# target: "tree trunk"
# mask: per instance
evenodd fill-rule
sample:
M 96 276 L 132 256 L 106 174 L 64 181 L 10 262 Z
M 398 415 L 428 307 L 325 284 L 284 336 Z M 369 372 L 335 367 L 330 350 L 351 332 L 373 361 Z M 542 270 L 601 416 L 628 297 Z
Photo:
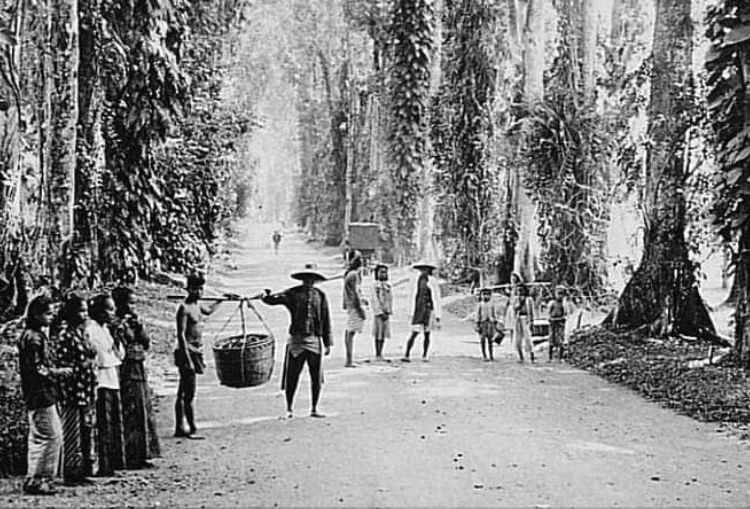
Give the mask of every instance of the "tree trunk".
M 750 232 L 746 229 L 742 231 L 739 243 L 739 253 L 735 270 L 735 283 L 732 290 L 737 289 L 735 319 L 735 342 L 734 346 L 735 352 L 738 357 L 745 366 L 750 365 L 750 292 L 747 283 L 750 272 Z M 737 284 L 740 282 L 745 284 Z
M 632 328 L 658 323 L 662 332 L 672 331 L 692 335 L 700 335 L 702 330 L 715 331 L 711 319 L 697 289 L 693 266 L 689 259 L 685 239 L 686 179 L 689 166 L 687 136 L 689 132 L 693 97 L 691 64 L 692 60 L 692 26 L 690 2 L 679 0 L 658 0 L 654 42 L 652 79 L 649 112 L 649 137 L 651 143 L 648 154 L 648 168 L 650 176 L 647 185 L 645 204 L 647 219 L 643 256 L 640 265 L 622 293 L 612 321 L 615 327 Z
M 597 19 L 595 7 L 595 0 L 582 0 L 582 30 L 581 53 L 582 89 L 585 102 L 585 107 L 592 107 L 595 96 L 595 81 L 597 42 Z
M 545 61 L 544 0 L 528 0 L 526 19 L 523 37 L 524 47 L 524 100 L 529 110 L 544 99 L 544 67 Z M 518 171 L 515 177 L 513 194 L 517 201 L 516 209 L 518 228 L 518 238 L 514 260 L 514 271 L 520 273 L 525 280 L 530 281 L 535 280 L 536 252 L 536 244 L 534 240 L 536 236 L 535 206 L 524 184 L 524 169 L 522 165 L 518 165 Z
M 74 244 L 81 247 L 89 263 L 81 276 L 91 278 L 86 282 L 89 287 L 93 286 L 97 274 L 98 246 L 98 200 L 103 162 L 103 151 L 101 127 L 101 110 L 103 99 L 103 91 L 100 82 L 99 70 L 101 51 L 101 29 L 100 0 L 79 0 L 80 57 L 78 69 L 78 102 L 79 108 L 77 146 L 77 160 L 75 176 L 75 185 Z
M 74 193 L 76 161 L 76 146 L 78 111 L 78 93 L 77 78 L 79 54 L 78 37 L 78 17 L 77 0 L 54 0 L 52 14 L 51 48 L 53 72 L 53 96 L 51 116 L 50 190 L 49 195 L 50 206 L 49 253 L 53 281 L 63 287 L 69 286 L 69 275 L 63 266 L 66 252 L 70 253 L 73 229 Z

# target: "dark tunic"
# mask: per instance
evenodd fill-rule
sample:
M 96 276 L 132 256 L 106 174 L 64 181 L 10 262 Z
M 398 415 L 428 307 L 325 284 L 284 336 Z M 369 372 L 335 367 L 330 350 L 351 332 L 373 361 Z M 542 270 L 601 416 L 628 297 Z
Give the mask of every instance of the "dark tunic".
M 417 288 L 414 315 L 412 318 L 412 325 L 429 325 L 434 306 L 431 289 L 428 284 L 428 276 L 421 274 L 417 281 Z
M 56 381 L 50 374 L 51 358 L 48 341 L 46 334 L 39 330 L 25 329 L 20 337 L 18 346 L 22 394 L 28 410 L 33 410 L 48 407 L 58 402 L 59 394 Z

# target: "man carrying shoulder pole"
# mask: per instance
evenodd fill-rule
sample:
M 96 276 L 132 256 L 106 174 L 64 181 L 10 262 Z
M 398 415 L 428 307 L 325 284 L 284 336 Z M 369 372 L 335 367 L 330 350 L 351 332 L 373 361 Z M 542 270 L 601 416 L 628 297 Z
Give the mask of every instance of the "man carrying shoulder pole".
M 317 408 L 323 381 L 322 355 L 329 355 L 332 344 L 330 314 L 327 298 L 324 292 L 314 286 L 316 282 L 326 281 L 325 277 L 317 271 L 314 264 L 307 264 L 304 269 L 291 274 L 291 278 L 299 280 L 302 284 L 274 294 L 268 289 L 264 290 L 262 301 L 269 305 L 283 305 L 288 309 L 291 319 L 285 357 L 281 388 L 285 391 L 287 408 L 287 418 L 293 418 L 293 401 L 302 369 L 307 362 L 311 383 L 312 406 L 310 416 L 317 418 L 325 417 Z

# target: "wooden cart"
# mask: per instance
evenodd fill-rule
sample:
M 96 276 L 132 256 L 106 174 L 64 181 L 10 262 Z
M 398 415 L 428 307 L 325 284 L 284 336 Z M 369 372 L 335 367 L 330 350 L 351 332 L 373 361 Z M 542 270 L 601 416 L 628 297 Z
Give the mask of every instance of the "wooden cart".
M 362 222 L 356 222 L 354 223 L 349 223 L 349 244 L 351 249 L 360 251 L 362 253 L 364 265 L 369 266 L 374 256 L 380 248 L 380 225 L 376 223 Z

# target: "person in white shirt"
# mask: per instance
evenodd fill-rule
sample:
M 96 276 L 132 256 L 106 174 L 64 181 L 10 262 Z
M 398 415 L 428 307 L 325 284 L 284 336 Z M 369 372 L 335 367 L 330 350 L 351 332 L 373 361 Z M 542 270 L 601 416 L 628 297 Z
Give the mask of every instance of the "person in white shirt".
M 87 326 L 90 341 L 96 349 L 97 383 L 96 413 L 97 417 L 97 450 L 99 462 L 97 476 L 113 476 L 114 470 L 125 469 L 125 458 L 120 395 L 119 368 L 124 357 L 124 346 L 115 342 L 108 328 L 115 315 L 115 305 L 109 294 L 99 294 L 89 304 L 90 321 Z

